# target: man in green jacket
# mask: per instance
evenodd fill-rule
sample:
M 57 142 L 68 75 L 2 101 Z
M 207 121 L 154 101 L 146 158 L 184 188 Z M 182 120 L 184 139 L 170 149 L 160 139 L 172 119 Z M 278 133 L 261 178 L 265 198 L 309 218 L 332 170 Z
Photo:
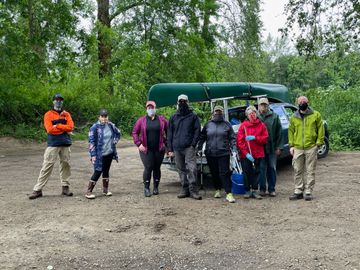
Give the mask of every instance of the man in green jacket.
M 293 157 L 293 161 L 295 189 L 294 194 L 289 197 L 290 200 L 298 200 L 304 198 L 309 201 L 313 199 L 312 193 L 315 183 L 315 173 L 317 158 L 317 153 L 318 147 L 324 143 L 324 128 L 322 118 L 320 113 L 311 109 L 308 105 L 309 102 L 306 96 L 300 96 L 297 101 L 299 108 L 290 119 L 288 133 L 290 152 Z
M 265 197 L 266 193 L 266 183 L 267 181 L 269 196 L 274 198 L 276 195 L 275 189 L 276 181 L 276 168 L 277 158 L 281 153 L 283 146 L 282 126 L 278 115 L 274 112 L 269 109 L 269 102 L 267 98 L 260 98 L 259 103 L 259 110 L 260 114 L 259 117 L 266 126 L 268 131 L 269 137 L 268 141 L 265 146 L 265 158 L 261 161 L 260 166 L 260 176 L 259 180 L 260 188 L 260 195 Z

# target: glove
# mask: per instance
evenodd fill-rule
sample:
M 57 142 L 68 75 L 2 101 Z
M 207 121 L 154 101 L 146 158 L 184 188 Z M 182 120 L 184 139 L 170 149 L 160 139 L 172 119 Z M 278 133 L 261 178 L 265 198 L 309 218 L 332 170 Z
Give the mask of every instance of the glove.
M 246 157 L 249 161 L 254 162 L 255 161 L 253 157 L 249 152 L 248 154 L 247 152 Z
M 251 135 L 249 135 L 245 137 L 246 141 L 250 141 L 255 139 L 255 136 Z
M 60 124 L 66 124 L 67 122 L 67 120 L 62 118 L 54 120 L 52 122 L 53 125 Z

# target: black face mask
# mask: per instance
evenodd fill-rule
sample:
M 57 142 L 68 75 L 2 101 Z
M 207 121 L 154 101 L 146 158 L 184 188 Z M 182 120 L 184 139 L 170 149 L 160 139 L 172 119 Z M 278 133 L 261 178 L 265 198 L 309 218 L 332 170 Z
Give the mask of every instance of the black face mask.
M 219 122 L 224 120 L 223 114 L 214 114 L 213 117 L 213 121 L 218 122 Z
M 187 103 L 179 103 L 178 105 L 180 114 L 184 115 L 188 113 L 189 109 L 189 107 Z
M 304 111 L 308 108 L 308 104 L 307 103 L 303 103 L 299 105 L 299 109 L 302 111 Z

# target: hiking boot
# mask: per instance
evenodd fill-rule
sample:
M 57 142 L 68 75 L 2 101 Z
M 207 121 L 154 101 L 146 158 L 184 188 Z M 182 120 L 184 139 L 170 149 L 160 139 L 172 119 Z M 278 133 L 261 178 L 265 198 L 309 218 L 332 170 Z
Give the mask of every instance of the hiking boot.
M 272 192 L 270 192 L 269 195 L 271 197 L 276 197 L 276 192 L 274 191 Z
M 159 190 L 158 189 L 160 180 L 154 180 L 153 186 L 154 185 L 153 191 L 153 195 L 158 195 L 159 194 Z
M 266 192 L 264 191 L 260 191 L 259 194 L 260 196 L 265 197 L 266 196 Z
M 191 196 L 190 195 L 189 191 L 184 190 L 180 190 L 182 191 L 177 195 L 177 198 L 181 199 L 184 198 Z
M 67 196 L 73 196 L 73 194 L 71 191 L 70 193 L 69 186 L 62 186 L 62 193 L 60 194 Z
M 313 198 L 311 194 L 305 194 L 304 199 L 307 201 L 311 201 Z
M 35 199 L 41 197 L 42 197 L 42 191 L 40 190 L 38 191 L 33 191 L 31 195 L 29 197 L 30 200 Z
M 298 200 L 303 199 L 303 193 L 297 194 L 295 193 L 289 197 L 289 200 Z
M 220 191 L 219 189 L 215 191 L 214 198 L 221 198 L 221 189 Z
M 95 195 L 93 194 L 92 193 L 94 186 L 95 188 L 96 182 L 91 180 L 90 179 L 88 186 L 87 193 L 86 191 L 85 197 L 88 199 L 95 199 Z
M 104 180 L 103 178 L 103 194 L 106 196 L 112 196 L 112 193 L 108 190 L 109 188 L 109 179 L 105 178 Z
M 230 203 L 235 203 L 235 198 L 234 198 L 232 193 L 228 193 L 226 196 L 226 201 L 228 201 Z
M 246 199 L 249 199 L 251 196 L 252 195 L 250 191 L 247 191 L 244 195 L 243 197 Z
M 259 195 L 260 194 L 256 191 L 253 191 L 252 193 L 252 197 L 256 199 L 261 200 L 263 199 L 263 197 Z
M 192 198 L 196 200 L 202 200 L 202 196 L 197 193 L 193 192 L 195 193 L 191 193 L 190 196 Z

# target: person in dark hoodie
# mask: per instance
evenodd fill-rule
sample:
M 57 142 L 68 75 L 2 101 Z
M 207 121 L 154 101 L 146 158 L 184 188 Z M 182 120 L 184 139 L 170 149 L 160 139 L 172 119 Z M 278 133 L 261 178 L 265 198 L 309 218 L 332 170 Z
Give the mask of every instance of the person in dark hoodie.
M 201 128 L 199 118 L 189 107 L 188 102 L 188 97 L 183 94 L 178 96 L 178 110 L 171 117 L 169 121 L 168 134 L 168 148 L 170 157 L 175 156 L 175 160 L 182 186 L 182 190 L 177 197 L 181 199 L 182 198 L 190 197 L 197 200 L 201 200 L 202 198 L 198 192 L 197 179 L 196 148 L 199 138 Z
M 47 142 L 47 147 L 45 151 L 43 164 L 36 184 L 33 189 L 32 193 L 29 197 L 29 199 L 35 199 L 43 196 L 42 190 L 51 175 L 54 165 L 59 157 L 60 159 L 60 177 L 62 189 L 62 195 L 71 196 L 74 194 L 69 190 L 69 180 L 71 175 L 70 166 L 70 147 L 72 143 L 71 141 L 70 134 L 74 128 L 74 124 L 71 116 L 69 112 L 63 110 L 63 103 L 64 99 L 61 94 L 55 94 L 53 97 L 53 108 L 44 114 L 44 126 L 48 135 Z
M 201 132 L 198 146 L 198 150 L 201 151 L 203 147 L 203 143 L 206 142 L 205 152 L 207 163 L 209 166 L 212 177 L 213 178 L 216 191 L 214 197 L 217 198 L 221 198 L 221 188 L 223 187 L 226 193 L 226 201 L 233 203 L 235 202 L 231 189 L 232 184 L 231 180 L 230 159 L 231 149 L 234 153 L 236 150 L 236 140 L 235 133 L 230 123 L 224 119 L 224 115 L 223 114 L 224 110 L 222 106 L 215 106 L 211 120 L 206 123 Z

